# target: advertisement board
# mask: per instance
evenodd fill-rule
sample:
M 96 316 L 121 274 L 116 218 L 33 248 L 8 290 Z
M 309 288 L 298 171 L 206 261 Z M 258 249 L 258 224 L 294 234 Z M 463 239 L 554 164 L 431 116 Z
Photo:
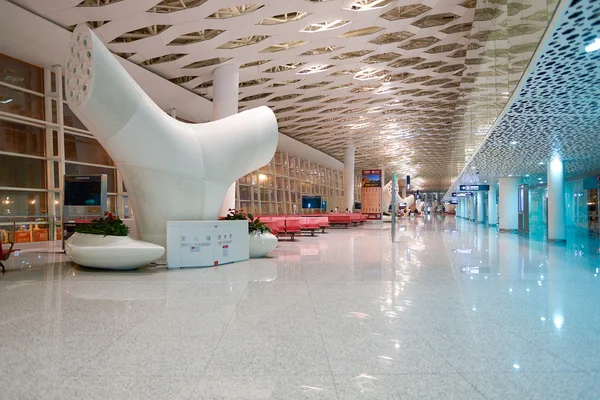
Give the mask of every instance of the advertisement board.
M 375 170 L 362 170 L 361 189 L 362 198 L 361 201 L 361 208 L 362 214 L 366 215 L 368 220 L 380 220 L 382 217 L 382 172 L 379 168 Z

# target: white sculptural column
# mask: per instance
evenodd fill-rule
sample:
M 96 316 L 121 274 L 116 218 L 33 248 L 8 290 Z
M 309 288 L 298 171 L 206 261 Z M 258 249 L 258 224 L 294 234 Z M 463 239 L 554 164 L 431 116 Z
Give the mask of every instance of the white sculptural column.
M 184 221 L 213 220 L 218 217 L 221 204 L 227 190 L 237 179 L 267 164 L 272 158 L 277 147 L 278 135 L 277 121 L 273 112 L 268 107 L 260 107 L 205 124 L 190 124 L 173 119 L 157 106 L 120 64 L 96 35 L 84 23 L 77 26 L 71 37 L 65 80 L 66 98 L 70 108 L 86 126 L 111 157 L 122 176 L 129 193 L 135 213 L 135 220 L 140 239 L 166 247 L 166 221 Z
M 344 199 L 345 205 L 348 210 L 353 211 L 354 207 L 354 186 L 355 152 L 355 146 L 348 146 L 344 152 L 344 174 L 343 178 L 344 194 Z
M 238 113 L 238 109 L 239 72 L 239 67 L 235 64 L 225 64 L 214 69 L 212 74 L 213 78 L 213 121 L 221 119 Z M 219 214 L 221 216 L 225 216 L 229 213 L 229 209 L 235 209 L 235 197 L 236 183 L 234 182 L 228 189 L 223 201 Z
M 488 195 L 488 225 L 491 227 L 496 227 L 498 218 L 497 211 L 497 205 L 496 201 L 497 195 L 497 184 L 491 184 L 490 189 Z
M 509 233 L 518 233 L 518 192 L 520 180 L 519 178 L 511 178 L 501 178 L 499 185 L 499 228 L 500 232 Z
M 566 212 L 565 199 L 564 176 L 564 166 L 562 160 L 558 158 L 554 158 L 548 165 L 548 241 L 562 243 L 566 242 Z

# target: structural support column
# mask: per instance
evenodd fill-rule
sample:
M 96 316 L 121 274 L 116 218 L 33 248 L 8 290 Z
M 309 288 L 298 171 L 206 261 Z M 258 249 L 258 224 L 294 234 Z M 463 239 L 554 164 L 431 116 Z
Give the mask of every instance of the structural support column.
M 499 186 L 499 207 L 500 219 L 499 228 L 500 232 L 509 233 L 518 233 L 518 189 L 520 181 L 518 178 L 501 178 Z
M 458 198 L 458 203 L 457 207 L 458 211 L 458 217 L 460 218 L 464 218 L 464 199 L 462 198 Z
M 355 153 L 355 146 L 348 146 L 344 152 L 344 174 L 343 178 L 344 192 L 344 199 L 345 207 L 352 212 L 354 208 L 354 185 Z
M 477 221 L 477 210 L 476 199 L 476 195 L 474 195 L 470 197 L 470 221 L 475 222 Z
M 235 64 L 226 64 L 213 69 L 213 120 L 221 119 L 238 113 L 239 67 Z M 224 198 L 219 215 L 224 216 L 228 214 L 229 210 L 235 208 L 235 193 L 236 183 L 234 182 L 229 188 Z
M 497 213 L 497 206 L 496 202 L 497 194 L 497 185 L 491 183 L 490 188 L 488 195 L 488 223 L 490 227 L 496 226 L 498 218 Z
M 566 213 L 564 181 L 564 168 L 562 160 L 555 158 L 548 164 L 548 242 L 566 243 L 566 238 L 565 217 Z
M 477 197 L 477 214 L 476 218 L 478 224 L 483 224 L 484 222 L 484 192 L 482 191 L 478 191 L 476 195 Z

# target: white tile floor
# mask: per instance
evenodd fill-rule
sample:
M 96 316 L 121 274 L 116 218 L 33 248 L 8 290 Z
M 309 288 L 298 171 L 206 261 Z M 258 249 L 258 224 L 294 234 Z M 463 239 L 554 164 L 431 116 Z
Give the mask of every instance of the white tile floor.
M 402 222 L 395 244 L 390 241 L 390 225 L 372 224 L 301 239 L 296 242 L 281 242 L 273 257 L 215 268 L 168 271 L 161 266 L 120 273 L 76 268 L 61 255 L 46 249 L 24 251 L 7 263 L 10 271 L 0 277 L 0 399 L 250 399 L 346 399 L 600 399 L 600 290 L 598 242 L 584 236 L 572 237 L 565 247 L 503 234 L 462 220 L 432 217 Z

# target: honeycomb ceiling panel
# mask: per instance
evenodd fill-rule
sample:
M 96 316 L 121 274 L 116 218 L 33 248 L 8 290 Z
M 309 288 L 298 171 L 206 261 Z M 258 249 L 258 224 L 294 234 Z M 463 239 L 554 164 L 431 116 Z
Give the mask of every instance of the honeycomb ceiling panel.
M 345 146 L 356 146 L 356 169 L 381 167 L 390 172 L 412 175 L 422 190 L 446 189 L 464 167 L 508 100 L 505 94 L 514 90 L 547 26 L 558 0 L 532 0 L 518 3 L 494 0 L 445 0 L 441 1 L 401 0 L 285 0 L 254 2 L 210 0 L 73 0 L 68 7 L 48 13 L 47 0 L 13 0 L 27 4 L 27 8 L 67 28 L 86 22 L 112 51 L 171 81 L 208 99 L 212 97 L 212 70 L 223 64 L 234 63 L 240 66 L 239 99 L 244 110 L 267 104 L 279 118 L 281 131 L 342 161 Z
M 459 184 L 496 184 L 500 177 L 515 177 L 532 187 L 546 182 L 548 163 L 557 156 L 563 160 L 566 177 L 578 176 L 600 170 L 600 143 L 597 139 L 600 128 L 600 109 L 597 102 L 600 97 L 600 50 L 586 52 L 585 47 L 594 41 L 600 24 L 600 5 L 594 0 L 573 1 L 561 9 L 549 38 L 536 54 L 529 73 L 518 87 L 514 88 L 507 78 L 507 91 L 501 94 L 506 97 L 512 96 L 501 117 L 493 121 L 486 110 L 480 107 L 504 108 L 504 104 L 493 103 L 493 99 L 487 98 L 473 102 L 473 109 L 467 104 L 466 120 L 454 122 L 465 124 L 492 124 L 492 128 L 474 132 L 486 138 L 482 141 L 465 140 L 463 145 L 455 147 L 457 159 L 464 158 L 467 162 L 447 194 L 457 190 Z M 517 55 L 531 58 L 536 46 L 518 44 L 508 48 L 505 58 Z M 521 10 L 527 15 L 535 15 L 538 11 L 533 6 Z M 461 153 L 462 148 L 472 149 L 472 153 Z

